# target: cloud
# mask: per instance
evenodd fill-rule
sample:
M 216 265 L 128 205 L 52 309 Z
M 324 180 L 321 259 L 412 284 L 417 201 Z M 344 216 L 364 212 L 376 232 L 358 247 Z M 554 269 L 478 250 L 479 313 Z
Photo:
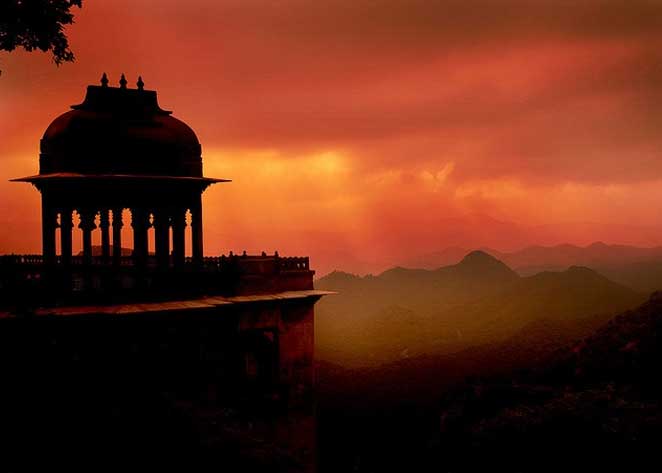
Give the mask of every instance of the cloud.
M 484 222 L 470 220 L 476 213 L 519 224 L 578 221 L 647 223 L 661 216 L 648 204 L 661 198 L 657 189 L 662 174 L 661 87 L 662 3 L 644 0 L 380 0 L 271 1 L 255 0 L 120 0 L 87 3 L 69 31 L 78 62 L 55 69 L 46 55 L 15 53 L 3 56 L 0 83 L 0 152 L 4 165 L 0 178 L 5 179 L 35 172 L 39 139 L 50 120 L 81 99 L 85 84 L 96 82 L 104 70 L 115 82 L 123 71 L 132 79 L 141 73 L 149 88 L 158 89 L 161 105 L 193 126 L 202 142 L 206 174 L 235 179 L 233 184 L 208 191 L 207 237 L 214 248 L 245 246 L 259 250 L 266 240 L 295 252 L 312 246 L 315 251 L 356 256 L 357 260 L 382 258 L 410 245 L 442 246 L 462 238 L 478 242 Z M 513 227 L 493 237 L 502 244 L 532 240 Z M 0 183 L 0 196 L 10 200 L 25 196 Z M 0 236 L 0 245 L 22 244 L 8 233 Z M 489 220 L 491 228 L 506 228 Z

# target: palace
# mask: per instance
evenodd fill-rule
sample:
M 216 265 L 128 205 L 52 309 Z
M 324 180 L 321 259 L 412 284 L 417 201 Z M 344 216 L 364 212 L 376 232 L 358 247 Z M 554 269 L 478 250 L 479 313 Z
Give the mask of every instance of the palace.
M 311 471 L 314 467 L 314 303 L 327 292 L 315 291 L 308 258 L 261 254 L 203 255 L 202 194 L 209 186 L 230 181 L 203 176 L 201 145 L 192 129 L 159 106 L 156 91 L 146 90 L 140 77 L 134 90 L 122 75 L 118 88 L 109 86 L 105 73 L 99 86 L 88 86 L 84 101 L 58 117 L 48 126 L 40 143 L 39 174 L 14 180 L 31 184 L 42 194 L 42 255 L 0 255 L 0 361 L 6 383 L 0 398 L 0 414 L 11 414 L 0 430 L 0 441 L 19 452 L 24 447 L 55 453 L 70 452 L 67 469 L 84 469 L 75 458 L 80 449 L 118 459 L 140 451 L 158 465 L 219 460 L 221 465 L 248 465 L 258 457 L 261 466 L 290 465 L 273 471 Z M 169 419 L 174 413 L 187 425 L 175 429 Z M 39 467 L 43 457 L 20 458 Z M 83 243 L 79 252 L 72 246 L 79 239 Z

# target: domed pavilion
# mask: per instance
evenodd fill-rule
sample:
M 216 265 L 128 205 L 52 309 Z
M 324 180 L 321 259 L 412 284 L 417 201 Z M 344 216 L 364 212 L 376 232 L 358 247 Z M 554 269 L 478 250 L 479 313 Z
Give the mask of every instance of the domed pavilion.
M 194 130 L 158 105 L 156 92 L 144 89 L 144 82 L 139 78 L 136 89 L 130 89 L 123 74 L 118 87 L 110 87 L 105 73 L 99 86 L 88 86 L 84 101 L 56 118 L 46 129 L 40 144 L 39 174 L 14 180 L 33 183 L 42 194 L 43 259 L 47 263 L 71 264 L 72 254 L 73 212 L 79 213 L 83 244 L 82 252 L 83 262 L 89 264 L 93 261 L 92 232 L 98 226 L 101 231 L 101 262 L 120 264 L 122 252 L 122 210 L 130 209 L 133 235 L 133 263 L 139 267 L 148 263 L 148 229 L 153 225 L 156 263 L 160 266 L 182 266 L 185 261 L 185 231 L 187 210 L 191 216 L 191 252 L 193 262 L 200 263 L 203 257 L 201 194 L 209 185 L 228 180 L 203 177 L 201 147 Z M 61 256 L 56 258 L 56 229 L 59 225 Z M 109 239 L 112 226 L 112 252 Z

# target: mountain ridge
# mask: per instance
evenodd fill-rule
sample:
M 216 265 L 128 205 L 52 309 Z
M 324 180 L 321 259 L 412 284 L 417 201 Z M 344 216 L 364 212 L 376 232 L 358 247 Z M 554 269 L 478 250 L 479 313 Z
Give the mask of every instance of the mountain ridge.
M 502 251 L 488 247 L 481 247 L 480 250 L 492 255 L 519 272 L 526 271 L 531 268 L 550 266 L 557 269 L 561 266 L 580 265 L 588 266 L 618 264 L 633 263 L 653 259 L 662 260 L 662 246 L 642 247 L 619 244 L 610 244 L 600 241 L 596 241 L 584 246 L 566 243 L 548 246 L 538 245 L 530 245 L 514 251 Z M 419 256 L 405 263 L 404 266 L 410 266 L 428 268 L 456 263 L 469 249 L 458 247 L 450 247 L 435 253 Z
M 400 355 L 415 356 L 424 353 L 452 352 L 471 346 L 505 339 L 529 323 L 542 317 L 561 324 L 578 323 L 590 317 L 602 322 L 615 313 L 632 307 L 644 300 L 642 295 L 623 285 L 612 281 L 590 268 L 579 266 L 572 266 L 560 272 L 547 271 L 523 278 L 492 255 L 479 250 L 468 253 L 459 263 L 432 270 L 413 270 L 405 268 L 395 268 L 376 276 L 359 276 L 336 272 L 316 282 L 316 288 L 339 292 L 337 296 L 320 301 L 318 306 L 317 331 L 318 353 L 322 359 L 343 364 L 377 364 L 396 360 Z M 394 316 L 400 311 L 402 318 Z

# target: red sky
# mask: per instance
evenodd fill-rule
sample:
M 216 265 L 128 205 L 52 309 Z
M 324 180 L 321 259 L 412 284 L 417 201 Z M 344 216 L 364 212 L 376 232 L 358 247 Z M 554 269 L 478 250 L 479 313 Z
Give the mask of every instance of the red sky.
M 161 105 L 192 126 L 202 143 L 205 174 L 235 180 L 209 189 L 204 196 L 206 253 L 279 250 L 282 254 L 309 254 L 321 274 L 335 268 L 371 271 L 452 245 L 511 249 L 531 244 L 610 242 L 646 245 L 662 244 L 662 2 L 639 0 L 380 0 L 281 0 L 87 0 L 68 31 L 77 62 L 56 68 L 47 53 L 0 53 L 0 216 L 0 253 L 40 251 L 38 191 L 6 180 L 37 172 L 39 138 L 52 119 L 83 99 L 86 84 L 95 84 L 104 70 L 114 83 L 124 71 L 132 84 L 140 73 L 149 89 L 157 89 Z

